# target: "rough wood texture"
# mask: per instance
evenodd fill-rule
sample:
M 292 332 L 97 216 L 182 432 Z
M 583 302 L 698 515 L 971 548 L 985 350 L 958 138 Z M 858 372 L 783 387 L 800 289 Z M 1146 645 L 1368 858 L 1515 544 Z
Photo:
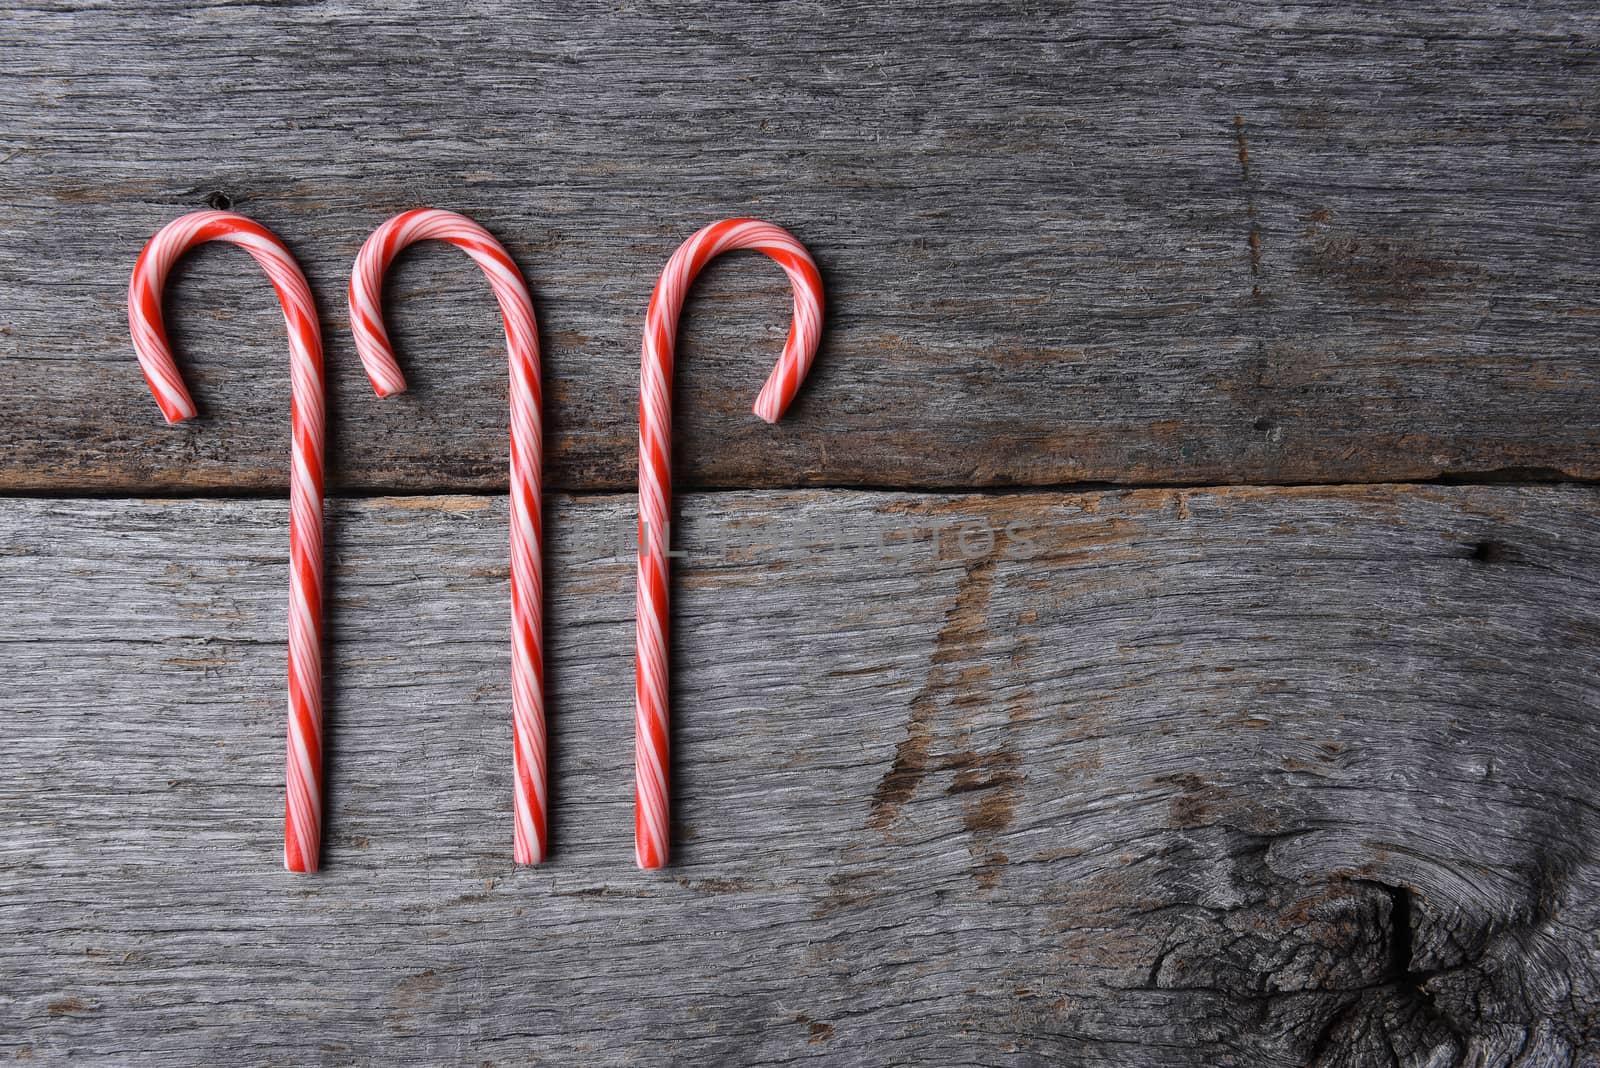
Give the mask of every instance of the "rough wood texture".
M 8 593 L 0 715 L 0 1052 L 17 1058 L 212 1063 L 896 1064 L 1564 1066 L 1595 1063 L 1600 869 L 1593 781 L 1600 750 L 1600 494 L 1577 488 L 1371 487 L 974 496 L 804 492 L 691 495 L 682 501 L 676 659 L 678 863 L 659 875 L 636 872 L 630 858 L 631 591 L 628 496 L 552 500 L 554 859 L 540 869 L 513 870 L 510 851 L 504 498 L 438 496 L 335 504 L 331 514 L 330 838 L 323 875 L 297 879 L 279 871 L 284 505 L 258 501 L 8 501 L 0 512 L 0 584 Z M 976 528 L 1012 530 L 987 547 Z
M 1283 489 L 1283 484 L 1599 479 L 1600 25 L 1584 3 L 974 4 L 486 3 L 376 13 L 351 4 L 23 3 L 0 12 L 0 494 L 0 523 L 0 1058 L 62 1063 L 1057 1064 L 1130 1068 L 1573 1068 L 1599 1065 L 1600 489 L 1503 485 Z M 286 485 L 288 368 L 271 290 L 238 251 L 203 249 L 174 274 L 169 324 L 205 416 L 182 430 L 162 426 L 126 341 L 124 284 L 139 246 L 168 218 L 203 205 L 232 206 L 275 228 L 302 258 L 322 305 L 329 346 L 334 492 L 442 493 L 330 504 L 330 832 L 323 875 L 297 880 L 280 872 L 284 503 L 133 496 L 270 498 Z M 640 325 L 656 271 L 693 228 L 734 213 L 772 217 L 811 245 L 829 282 L 829 328 L 813 379 L 783 425 L 764 428 L 746 410 L 788 322 L 782 275 L 753 256 L 714 266 L 691 299 L 681 345 L 678 469 L 684 510 L 676 601 L 677 863 L 649 876 L 631 867 L 631 497 Z M 510 866 L 505 499 L 505 368 L 493 298 L 458 251 L 422 247 L 392 273 L 390 323 L 415 392 L 381 403 L 368 390 L 345 331 L 344 286 L 358 243 L 388 214 L 427 203 L 468 212 L 504 240 L 531 280 L 544 333 L 552 486 L 550 612 L 555 855 L 536 871 Z M 1223 487 L 1061 495 L 1088 482 Z
M 679 424 L 685 485 L 741 487 L 1378 481 L 1512 470 L 1520 477 L 1600 477 L 1592 416 L 1600 399 L 1600 240 L 1596 134 L 1600 65 L 1592 10 L 1586 4 L 1169 4 L 665 5 L 605 0 L 537 12 L 482 2 L 373 15 L 356 5 L 12 5 L 0 25 L 0 288 L 5 298 L 0 488 L 257 492 L 285 484 L 286 363 L 269 289 L 237 252 L 201 253 L 176 276 L 171 321 L 207 417 L 187 431 L 162 426 L 138 376 L 123 326 L 123 286 L 138 247 L 163 221 L 206 203 L 229 203 L 276 229 L 302 255 L 325 312 L 336 401 L 335 487 L 407 491 L 504 487 L 506 373 L 488 288 L 453 249 L 420 250 L 397 270 L 392 317 L 416 394 L 379 404 L 362 381 L 344 326 L 343 287 L 358 243 L 388 214 L 423 203 L 458 208 L 489 226 L 519 258 L 537 293 L 551 389 L 550 486 L 623 489 L 632 483 L 639 329 L 654 276 L 681 238 L 715 217 L 754 212 L 788 225 L 815 250 L 830 283 L 830 329 L 813 383 L 781 429 L 768 431 L 744 412 L 787 323 L 781 275 L 755 260 L 721 265 L 700 286 L 686 325 Z

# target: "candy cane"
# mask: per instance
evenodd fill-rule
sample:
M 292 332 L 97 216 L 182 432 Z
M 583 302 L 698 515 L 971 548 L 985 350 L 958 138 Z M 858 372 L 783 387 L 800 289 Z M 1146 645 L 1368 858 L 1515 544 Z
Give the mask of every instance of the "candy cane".
M 541 395 L 537 329 L 531 299 L 514 261 L 486 230 L 460 214 L 436 209 L 417 209 L 389 219 L 366 240 L 356 260 L 349 289 L 349 314 L 357 348 L 376 393 L 385 397 L 407 389 L 383 323 L 380 299 L 383 275 L 397 253 L 414 242 L 432 239 L 447 241 L 466 251 L 487 274 L 502 311 L 510 363 L 510 459 L 511 513 L 510 540 L 513 647 L 512 669 L 514 796 L 514 858 L 517 864 L 538 864 L 544 857 L 547 839 L 547 793 L 542 644 Z
M 818 345 L 823 315 L 823 287 L 816 265 L 802 244 L 781 227 L 753 219 L 732 219 L 706 226 L 685 242 L 669 260 L 652 294 L 643 337 L 640 407 L 639 538 L 636 603 L 636 795 L 635 848 L 637 865 L 653 869 L 665 864 L 669 853 L 668 727 L 668 675 L 669 594 L 667 561 L 670 539 L 671 457 L 671 385 L 677 322 L 688 287 L 708 261 L 729 250 L 755 248 L 783 267 L 794 289 L 792 325 L 784 350 L 754 404 L 754 413 L 771 424 L 781 418 L 810 367 Z
M 131 276 L 128 301 L 129 330 L 141 367 L 167 422 L 176 423 L 195 417 L 196 409 L 172 356 L 163 323 L 160 294 L 175 260 L 197 245 L 218 239 L 242 247 L 264 267 L 278 295 L 288 329 L 291 353 L 292 462 L 290 480 L 290 563 L 287 766 L 285 816 L 285 865 L 292 872 L 316 872 L 320 853 L 322 733 L 321 688 L 322 511 L 324 424 L 322 350 L 317 313 L 306 279 L 291 254 L 270 231 L 242 215 L 207 210 L 186 215 L 166 225 L 145 246 Z

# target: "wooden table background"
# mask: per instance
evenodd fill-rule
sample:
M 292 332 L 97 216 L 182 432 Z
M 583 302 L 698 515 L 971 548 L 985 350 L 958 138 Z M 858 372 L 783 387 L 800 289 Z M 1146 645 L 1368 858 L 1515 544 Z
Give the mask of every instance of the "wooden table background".
M 625 1064 L 1600 1065 L 1600 659 L 1600 449 L 1593 418 L 1600 395 L 1600 22 L 1589 4 L 723 4 L 395 5 L 7 2 L 0 17 L 0 593 L 0 1054 L 20 1062 Z M 330 400 L 327 842 L 321 875 L 280 871 L 288 366 L 271 288 L 239 251 L 209 246 L 186 259 L 170 284 L 169 323 L 204 416 L 169 429 L 146 392 L 125 333 L 124 285 L 140 245 L 169 218 L 205 205 L 234 207 L 278 231 L 303 260 L 325 316 Z M 680 240 L 709 220 L 746 213 L 789 226 L 821 261 L 831 307 L 821 356 L 797 406 L 773 429 L 746 411 L 788 324 L 783 274 L 750 254 L 719 261 L 690 299 L 681 345 L 675 659 L 676 862 L 660 873 L 631 864 L 632 533 L 639 333 L 653 277 Z M 468 260 L 444 245 L 408 252 L 391 277 L 389 319 L 414 391 L 383 403 L 370 394 L 349 341 L 342 292 L 358 244 L 386 216 L 422 204 L 465 211 L 507 244 L 533 286 L 545 344 L 554 855 L 539 869 L 510 864 L 505 358 L 491 294 Z

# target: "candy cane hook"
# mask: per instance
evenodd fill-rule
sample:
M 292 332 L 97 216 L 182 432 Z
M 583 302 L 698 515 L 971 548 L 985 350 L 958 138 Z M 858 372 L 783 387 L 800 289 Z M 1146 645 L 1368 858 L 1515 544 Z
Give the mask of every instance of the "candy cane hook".
M 793 286 L 793 319 L 785 348 L 754 404 L 754 413 L 769 423 L 777 422 L 792 401 L 816 354 L 823 316 L 823 289 L 818 269 L 804 246 L 784 229 L 755 219 L 732 219 L 706 226 L 681 245 L 667 264 L 652 294 L 643 337 L 640 407 L 639 540 L 636 597 L 636 805 L 635 838 L 636 861 L 641 868 L 658 868 L 667 861 L 669 848 L 668 676 L 669 591 L 667 562 L 671 492 L 671 390 L 676 326 L 687 290 L 704 265 L 723 252 L 755 248 L 782 266 Z
M 321 637 L 324 404 L 321 337 L 314 302 L 304 275 L 291 254 L 271 231 L 241 215 L 210 210 L 186 215 L 164 226 L 146 245 L 135 266 L 129 286 L 128 311 L 130 333 L 142 370 L 168 423 L 193 419 L 197 411 L 174 361 L 164 328 L 161 304 L 162 288 L 174 262 L 190 248 L 214 240 L 239 245 L 262 265 L 277 292 L 288 329 L 291 354 L 292 459 L 290 481 L 290 591 L 288 617 L 288 722 L 285 821 L 285 865 L 292 872 L 316 872 L 319 863 L 322 783 Z
M 356 260 L 349 289 L 349 314 L 358 352 L 376 392 L 385 397 L 407 389 L 383 323 L 381 304 L 382 277 L 395 256 L 412 242 L 433 239 L 446 241 L 466 251 L 486 273 L 500 305 L 507 339 L 510 370 L 510 459 L 511 513 L 510 536 L 513 652 L 514 860 L 519 864 L 537 864 L 544 858 L 547 839 L 547 796 L 542 635 L 541 429 L 541 391 L 537 328 L 531 299 L 515 263 L 496 240 L 478 224 L 455 212 L 420 208 L 389 219 L 366 240 Z

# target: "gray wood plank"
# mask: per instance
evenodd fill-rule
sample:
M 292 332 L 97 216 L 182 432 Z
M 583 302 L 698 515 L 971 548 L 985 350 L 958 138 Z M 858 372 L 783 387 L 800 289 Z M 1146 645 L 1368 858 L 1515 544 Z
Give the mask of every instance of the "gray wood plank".
M 682 502 L 676 609 L 676 864 L 648 875 L 631 866 L 631 589 L 629 496 L 552 497 L 550 650 L 556 844 L 549 864 L 520 872 L 510 864 L 505 499 L 467 496 L 335 502 L 330 516 L 329 844 L 320 876 L 280 872 L 284 505 L 274 501 L 5 500 L 0 506 L 0 663 L 0 1054 L 36 1062 L 718 1064 L 1441 1065 L 1594 1064 L 1597 948 L 1595 761 L 1600 758 L 1600 495 L 1584 488 L 1382 487 L 960 496 L 797 491 L 688 495 Z
M 739 487 L 1354 482 L 1510 471 L 1516 478 L 1600 477 L 1592 415 L 1600 398 L 1596 123 L 1600 62 L 1591 10 L 1576 0 L 1497 6 L 1480 3 L 1211 5 L 989 4 L 672 5 L 570 1 L 533 10 L 485 2 L 378 13 L 356 5 L 13 5 L 0 24 L 0 305 L 2 488 L 133 492 L 282 489 L 287 365 L 269 291 L 237 251 L 204 251 L 177 273 L 170 318 L 206 416 L 190 430 L 163 427 L 137 373 L 123 326 L 123 288 L 138 247 L 166 220 L 218 197 L 278 230 L 303 258 L 324 307 L 335 403 L 334 484 L 367 490 L 504 488 L 506 374 L 491 297 L 455 250 L 421 249 L 396 269 L 391 316 L 416 393 L 380 404 L 368 392 L 347 337 L 342 293 L 358 243 L 388 214 L 425 203 L 466 211 L 503 238 L 529 274 L 546 337 L 552 488 L 621 489 L 632 485 L 639 334 L 653 278 L 677 243 L 707 220 L 754 213 L 788 225 L 815 250 L 829 280 L 830 326 L 814 379 L 783 426 L 768 431 L 744 410 L 782 341 L 787 303 L 780 272 L 753 257 L 715 267 L 690 303 L 680 381 L 681 474 L 686 485 Z

